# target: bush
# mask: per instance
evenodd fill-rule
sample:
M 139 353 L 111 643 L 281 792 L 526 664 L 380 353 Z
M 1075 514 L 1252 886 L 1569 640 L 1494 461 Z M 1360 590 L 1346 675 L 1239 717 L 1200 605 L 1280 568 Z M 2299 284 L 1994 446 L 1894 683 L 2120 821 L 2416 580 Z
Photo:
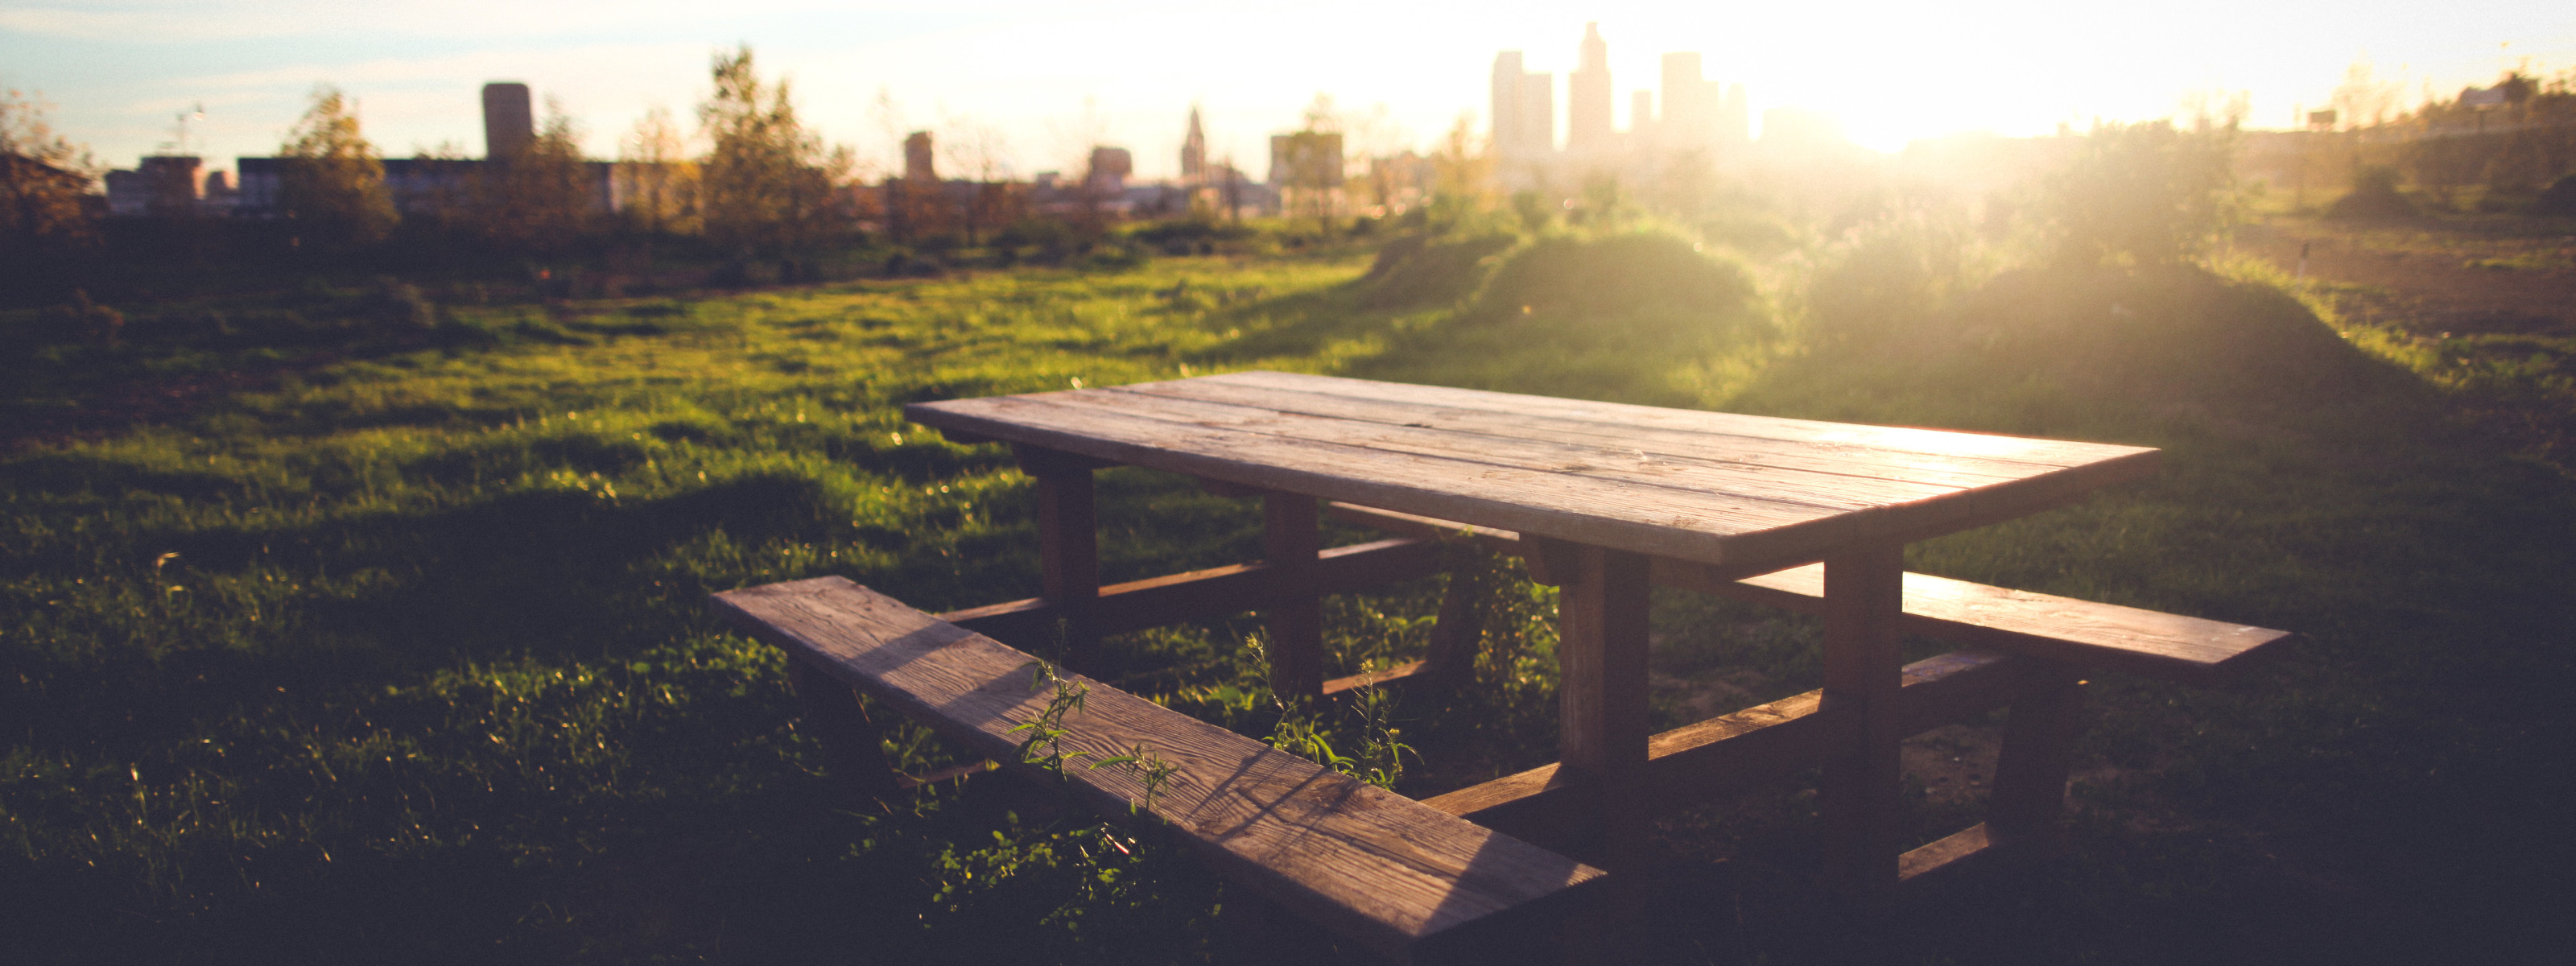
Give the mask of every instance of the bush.
M 2079 144 L 2074 158 L 2041 183 L 2038 213 L 2046 227 L 2055 259 L 2069 264 L 2172 264 L 2200 254 L 2234 222 L 2240 206 L 2231 166 L 2236 132 L 2232 127 L 2183 132 L 2162 121 L 2130 125 L 2098 124 Z
M 389 276 L 378 278 L 362 309 L 364 320 L 379 332 L 391 335 L 432 331 L 440 325 L 437 309 L 417 287 Z
M 1807 288 L 1807 317 L 1819 342 L 1830 344 L 1895 338 L 1981 284 L 1992 274 L 1992 265 L 1977 229 L 1959 207 L 1919 199 L 1895 205 L 1849 229 L 1827 252 Z
M 2392 167 L 2372 166 L 2361 169 L 2351 192 L 2331 205 L 2326 216 L 2339 219 L 2408 217 L 2418 214 L 2418 208 L 2397 189 L 2397 171 Z

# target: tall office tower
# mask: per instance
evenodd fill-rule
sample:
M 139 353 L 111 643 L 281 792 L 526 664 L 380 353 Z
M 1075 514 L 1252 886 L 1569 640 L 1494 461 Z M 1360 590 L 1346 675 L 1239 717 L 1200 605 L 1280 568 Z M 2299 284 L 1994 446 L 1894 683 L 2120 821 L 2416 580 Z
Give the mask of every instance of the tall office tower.
M 927 131 L 916 131 L 908 135 L 904 142 L 905 169 L 904 180 L 911 182 L 934 182 L 939 180 L 935 170 L 935 157 L 933 136 Z
M 1495 58 L 1491 74 L 1491 92 L 1490 137 L 1493 150 L 1500 155 L 1519 151 L 1525 137 L 1521 129 L 1524 112 L 1522 105 L 1523 79 L 1525 75 L 1522 51 L 1502 51 Z
M 1662 144 L 1675 150 L 1701 149 L 1710 146 L 1717 136 L 1721 85 L 1703 79 L 1701 54 L 1692 52 L 1666 53 L 1662 59 L 1662 80 L 1663 105 Z
M 1740 83 L 1728 87 L 1723 107 L 1718 116 L 1719 136 L 1722 143 L 1737 145 L 1747 144 L 1751 142 L 1750 117 L 1746 87 Z
M 1492 145 L 1495 152 L 1504 158 L 1525 158 L 1550 152 L 1554 145 L 1552 74 L 1526 72 L 1521 51 L 1503 51 L 1496 56 L 1491 77 L 1492 115 Z
M 1596 23 L 1588 23 L 1579 49 L 1578 64 L 1568 77 L 1568 149 L 1576 154 L 1605 152 L 1614 146 L 1614 96 L 1611 75 L 1607 65 L 1606 44 L 1599 35 Z
M 1181 177 L 1185 185 L 1195 187 L 1207 182 L 1206 145 L 1199 108 L 1194 104 L 1189 115 L 1187 130 L 1181 152 Z
M 482 90 L 482 98 L 487 155 L 488 160 L 503 160 L 517 156 L 532 144 L 534 136 L 530 89 L 525 83 L 486 83 Z
M 1544 156 L 1555 150 L 1556 140 L 1553 73 L 1549 72 L 1532 72 L 1523 75 L 1520 94 L 1521 117 L 1519 123 L 1523 149 L 1527 154 Z

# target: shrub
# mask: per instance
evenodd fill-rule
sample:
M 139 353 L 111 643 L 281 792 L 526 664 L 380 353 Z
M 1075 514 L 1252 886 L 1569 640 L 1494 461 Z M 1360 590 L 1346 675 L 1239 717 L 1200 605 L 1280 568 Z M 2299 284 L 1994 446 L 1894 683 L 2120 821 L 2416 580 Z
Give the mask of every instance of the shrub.
M 2418 213 L 2417 207 L 2396 188 L 2397 172 L 2393 167 L 2372 166 L 2362 168 L 2350 193 L 2333 203 L 2326 214 L 2332 218 L 2383 218 L 2412 216 Z
M 2237 132 L 2231 127 L 2183 132 L 2161 121 L 2129 125 L 2099 124 L 2079 144 L 2069 163 L 2041 182 L 2039 213 L 2057 260 L 2075 264 L 2171 264 L 2203 252 L 2238 216 L 2239 201 L 2231 167 Z
M 1829 248 L 1807 287 L 1807 319 L 1819 341 L 1827 344 L 1881 340 L 1898 336 L 1992 276 L 1993 261 L 1976 227 L 1959 207 L 1927 199 L 1914 199 L 1897 204 L 1849 229 Z

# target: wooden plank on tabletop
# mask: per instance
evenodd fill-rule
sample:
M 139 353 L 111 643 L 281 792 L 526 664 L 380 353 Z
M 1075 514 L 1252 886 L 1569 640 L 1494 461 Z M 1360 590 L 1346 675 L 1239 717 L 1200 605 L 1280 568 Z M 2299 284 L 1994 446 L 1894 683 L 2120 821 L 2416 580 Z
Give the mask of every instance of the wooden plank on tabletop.
M 1106 387 L 1115 392 L 1236 405 L 1315 417 L 1434 430 L 1465 438 L 1501 438 L 1655 456 L 1748 463 L 1755 465 L 1964 487 L 1998 483 L 2064 467 L 2057 462 L 2030 462 L 1843 444 L 1822 447 L 1812 442 L 1698 429 L 1665 428 L 1618 420 L 1568 418 L 1517 410 L 1464 408 L 1416 402 L 1390 402 L 1334 393 L 1261 387 L 1201 379 Z
M 1646 485 L 1229 431 L 1125 415 L 1051 401 L 1048 395 L 917 404 L 906 411 L 919 422 L 959 426 L 1140 466 L 1290 492 L 1662 555 L 1729 563 L 1792 559 L 1807 548 L 1844 543 L 1863 535 L 1870 514 Z
M 1858 475 L 1719 458 L 1703 453 L 1651 453 L 1636 447 L 1560 442 L 1505 435 L 1464 433 L 1418 425 L 1317 417 L 1244 405 L 1171 397 L 1120 388 L 1062 397 L 1061 402 L 1182 424 L 1233 430 L 1481 464 L 1491 464 L 1808 505 L 1854 510 L 1948 497 L 1969 489 L 1968 485 Z M 1978 484 L 2007 482 L 1993 477 Z
M 1472 936 L 1497 914 L 1566 901 L 1604 874 L 1600 870 L 1476 826 L 1105 685 L 1077 677 L 1069 680 L 1088 689 L 1083 709 L 1065 718 L 1064 751 L 1099 758 L 1123 755 L 1139 744 L 1176 768 L 1150 801 L 1139 775 L 1131 769 L 1067 767 L 1061 780 L 1089 805 L 1113 812 L 1135 805 L 1163 820 L 1216 869 L 1371 949 L 1402 960 Z M 826 577 L 716 594 L 719 609 L 746 633 L 788 650 L 977 753 L 1011 763 L 1023 734 L 1010 730 L 1038 716 L 1051 693 L 1031 688 L 1030 656 L 942 621 L 841 578 Z
M 1443 406 L 1603 423 L 1784 440 L 1810 444 L 2005 460 L 2064 468 L 2156 452 L 2144 447 L 1906 427 L 1875 426 L 1662 407 L 1265 371 L 1251 371 L 1199 377 L 1207 382 L 1343 395 L 1395 405 Z

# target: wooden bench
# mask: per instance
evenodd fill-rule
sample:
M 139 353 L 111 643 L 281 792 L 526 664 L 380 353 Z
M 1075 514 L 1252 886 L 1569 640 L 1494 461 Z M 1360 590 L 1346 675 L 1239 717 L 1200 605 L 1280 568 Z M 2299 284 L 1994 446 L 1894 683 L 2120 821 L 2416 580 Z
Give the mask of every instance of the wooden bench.
M 789 651 L 809 700 L 822 682 L 838 682 L 843 716 L 857 713 L 847 688 L 864 692 L 972 751 L 1050 782 L 1060 781 L 1087 805 L 1114 815 L 1136 808 L 1160 820 L 1214 870 L 1344 937 L 1397 961 L 1446 960 L 1536 948 L 1530 942 L 1604 878 L 1603 871 L 1408 799 L 1078 675 L 1065 680 L 1084 690 L 1082 709 L 1061 717 L 1061 751 L 1097 761 L 1141 749 L 1172 768 L 1149 794 L 1142 768 L 1065 766 L 1060 772 L 1019 763 L 1020 726 L 1041 717 L 1056 691 L 1032 687 L 1034 658 L 985 636 L 929 615 L 842 578 L 825 576 L 715 594 L 715 605 L 740 631 Z M 876 781 L 891 785 L 872 732 L 838 735 L 835 768 L 878 766 Z
M 2053 844 L 2075 737 L 2080 669 L 2101 668 L 2197 685 L 2216 684 L 2244 668 L 2257 654 L 2294 636 L 2286 632 L 1907 573 L 1903 575 L 1902 630 L 1971 647 L 1906 665 L 1898 698 L 1902 733 L 1913 735 L 2009 705 L 1987 822 L 1909 852 L 1900 859 L 1900 878 L 1914 880 L 2004 846 Z M 1668 810 L 1809 767 L 1851 741 L 1855 722 L 1824 715 L 1824 692 L 1813 691 L 1651 736 L 1645 782 L 1655 810 Z M 1579 854 L 1590 851 L 1581 836 L 1578 787 L 1551 764 L 1424 800 L 1431 807 Z M 1654 557 L 1648 564 L 1652 583 L 1813 613 L 1822 611 L 1825 569 L 1816 563 L 1742 578 L 1690 561 Z M 1326 511 L 1340 519 L 1422 539 L 1471 540 L 1495 552 L 1524 557 L 1540 583 L 1553 583 L 1547 548 L 1511 532 L 1335 502 Z M 1393 684 L 1420 668 L 1410 664 L 1380 678 Z

